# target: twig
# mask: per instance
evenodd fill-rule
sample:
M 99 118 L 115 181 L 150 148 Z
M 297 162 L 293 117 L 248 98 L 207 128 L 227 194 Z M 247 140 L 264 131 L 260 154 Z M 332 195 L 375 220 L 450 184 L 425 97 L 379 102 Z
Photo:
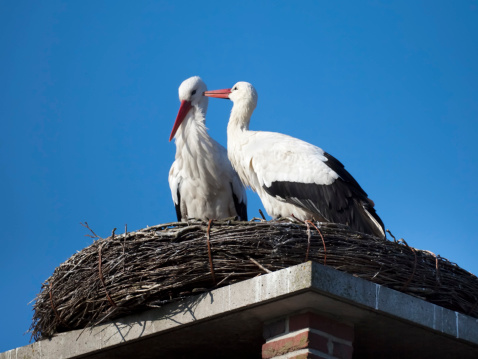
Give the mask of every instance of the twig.
M 474 312 L 474 311 L 478 305 L 478 301 L 475 301 L 475 302 L 467 312 L 468 316 L 469 315 Z
M 106 286 L 103 275 L 102 270 L 102 257 L 101 253 L 103 244 L 102 246 L 102 244 L 98 246 L 98 255 L 99 267 L 98 265 L 99 271 L 99 277 L 105 291 L 106 295 L 108 301 L 112 307 L 117 307 L 116 303 L 113 301 L 108 292 Z
M 53 302 L 52 289 L 52 283 L 50 280 L 49 285 L 49 291 L 50 303 L 56 317 L 66 328 L 70 328 L 62 319 L 59 314 Z
M 404 243 L 406 246 L 408 248 L 413 252 L 414 256 L 414 261 L 413 270 L 411 275 L 407 281 L 403 286 L 401 290 L 404 291 L 410 283 L 413 278 L 414 277 L 417 264 L 417 257 L 416 250 L 408 245 L 408 244 L 402 237 L 399 241 Z
M 259 213 L 261 216 L 263 220 L 267 220 L 266 219 L 261 209 L 258 209 Z
M 233 271 L 232 273 L 230 273 L 215 285 L 217 286 L 215 287 L 219 286 L 231 276 L 235 274 Z
M 386 232 L 390 234 L 394 240 L 396 243 L 397 241 L 395 237 L 388 228 L 387 230 L 386 228 Z
M 306 253 L 305 262 L 309 261 L 308 260 L 309 253 L 311 240 L 311 234 L 309 221 L 305 221 L 306 226 L 307 224 L 307 229 L 308 241 Z
M 89 230 L 93 235 L 93 236 L 89 235 L 85 235 L 90 237 L 92 238 L 96 238 L 100 239 L 102 237 L 100 237 L 91 229 L 86 221 L 83 223 L 80 222 L 81 225 Z
M 324 238 L 320 230 L 319 229 L 312 221 L 307 220 L 304 222 L 309 222 L 318 232 L 322 240 L 324 251 L 324 261 L 323 265 L 326 265 L 327 253 L 325 242 Z
M 211 225 L 213 221 L 211 218 L 208 223 L 207 232 L 207 244 L 209 261 L 211 274 L 213 281 L 214 285 L 216 284 L 216 280 L 214 270 L 212 256 L 210 242 L 210 231 Z
M 250 257 L 247 258 L 261 269 L 267 273 L 270 273 L 273 272 L 264 267 L 259 263 L 257 261 Z
M 122 251 L 123 257 L 123 274 L 125 271 L 125 249 L 126 245 L 127 229 L 127 224 L 125 224 L 125 232 L 123 242 L 123 253 Z
M 424 250 L 422 251 L 431 254 L 435 259 L 435 271 L 436 281 L 438 285 L 441 285 L 440 279 L 440 275 L 439 264 L 438 256 L 436 255 L 432 252 L 428 250 Z

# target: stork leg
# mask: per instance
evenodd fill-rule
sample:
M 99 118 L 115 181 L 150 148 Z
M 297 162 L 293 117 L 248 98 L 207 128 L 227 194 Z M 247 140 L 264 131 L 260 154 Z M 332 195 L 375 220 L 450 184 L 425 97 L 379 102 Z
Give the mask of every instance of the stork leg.
M 322 240 L 324 251 L 324 263 L 322 264 L 326 265 L 326 247 L 324 238 L 321 232 L 317 226 L 311 221 L 310 220 L 306 220 L 305 222 L 307 225 L 308 229 L 310 228 L 309 225 L 310 224 L 317 230 Z M 309 244 L 310 246 L 310 243 Z M 308 248 L 309 250 L 309 247 Z M 308 254 L 308 251 L 307 252 Z

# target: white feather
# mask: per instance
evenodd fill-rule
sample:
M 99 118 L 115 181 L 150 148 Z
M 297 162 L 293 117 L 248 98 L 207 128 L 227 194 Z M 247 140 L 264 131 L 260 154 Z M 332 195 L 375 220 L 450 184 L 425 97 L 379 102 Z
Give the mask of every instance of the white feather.
M 190 218 L 205 219 L 219 219 L 238 215 L 234 203 L 232 193 L 236 196 L 239 202 L 247 203 L 245 190 L 237 174 L 232 167 L 227 157 L 226 149 L 209 136 L 205 123 L 205 114 L 207 110 L 208 99 L 202 95 L 207 88 L 199 77 L 193 77 L 183 82 L 179 89 L 180 100 L 191 101 L 192 107 L 175 134 L 176 148 L 175 161 L 171 167 L 169 175 L 169 182 L 174 203 L 180 206 L 182 221 Z M 180 193 L 180 198 L 178 198 L 178 188 Z M 194 88 L 197 92 L 192 95 Z
M 231 162 L 244 184 L 257 192 L 268 214 L 274 218 L 281 217 L 287 217 L 293 215 L 298 218 L 307 219 L 312 217 L 310 213 L 292 204 L 286 203 L 279 197 L 271 197 L 263 188 L 264 184 L 269 188 L 273 181 L 284 181 L 305 183 L 330 184 L 338 178 L 338 174 L 325 165 L 326 158 L 322 149 L 303 141 L 287 135 L 272 132 L 254 131 L 249 131 L 249 121 L 257 103 L 257 93 L 250 83 L 239 82 L 233 88 L 229 97 L 234 103 L 228 126 L 228 155 Z

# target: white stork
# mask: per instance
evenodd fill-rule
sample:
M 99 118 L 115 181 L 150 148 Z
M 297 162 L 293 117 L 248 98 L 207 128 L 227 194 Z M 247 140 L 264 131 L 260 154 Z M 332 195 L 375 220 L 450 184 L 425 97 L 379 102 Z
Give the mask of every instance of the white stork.
M 294 216 L 300 219 L 332 222 L 345 224 L 355 230 L 385 238 L 383 223 L 373 208 L 374 204 L 356 181 L 338 160 L 320 148 L 298 139 L 279 133 L 249 130 L 250 118 L 257 104 L 257 93 L 254 87 L 246 82 L 239 82 L 230 89 L 206 91 L 204 96 L 229 99 L 234 102 L 227 129 L 227 137 L 228 157 L 244 184 L 257 192 L 268 214 L 273 218 Z
M 190 218 L 203 219 L 219 219 L 236 216 L 241 220 L 247 220 L 247 201 L 245 189 L 227 157 L 226 149 L 209 136 L 205 124 L 205 117 L 208 105 L 208 98 L 202 95 L 207 89 L 206 85 L 199 77 L 195 76 L 184 81 L 179 88 L 179 97 L 181 105 L 171 133 L 169 141 L 176 139 L 176 151 L 175 160 L 171 167 L 169 174 L 169 182 L 178 220 L 186 221 Z

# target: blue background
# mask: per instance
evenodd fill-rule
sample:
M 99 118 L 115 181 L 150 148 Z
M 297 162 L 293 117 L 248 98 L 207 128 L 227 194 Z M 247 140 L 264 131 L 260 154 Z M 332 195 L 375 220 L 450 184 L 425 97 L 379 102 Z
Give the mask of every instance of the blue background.
M 244 1 L 240 2 L 176 1 L 1 1 L 0 6 L 0 135 L 1 241 L 0 282 L 0 352 L 27 344 L 32 312 L 30 302 L 56 267 L 75 253 L 93 242 L 79 222 L 87 221 L 99 236 L 107 237 L 115 226 L 121 234 L 127 224 L 130 231 L 176 219 L 167 180 L 169 168 L 174 159 L 175 145 L 167 141 L 179 106 L 177 88 L 184 79 L 199 74 L 211 89 L 226 88 L 241 80 L 253 83 L 259 94 L 259 102 L 251 122 L 251 129 L 283 132 L 317 145 L 341 160 L 373 200 L 387 228 L 416 248 L 430 250 L 478 274 L 477 249 L 478 194 L 476 185 L 478 156 L 477 132 L 478 114 L 478 1 L 300 1 Z M 207 120 L 211 135 L 225 146 L 227 122 L 232 102 L 210 99 Z M 249 192 L 249 217 L 256 216 L 261 205 L 256 194 Z

